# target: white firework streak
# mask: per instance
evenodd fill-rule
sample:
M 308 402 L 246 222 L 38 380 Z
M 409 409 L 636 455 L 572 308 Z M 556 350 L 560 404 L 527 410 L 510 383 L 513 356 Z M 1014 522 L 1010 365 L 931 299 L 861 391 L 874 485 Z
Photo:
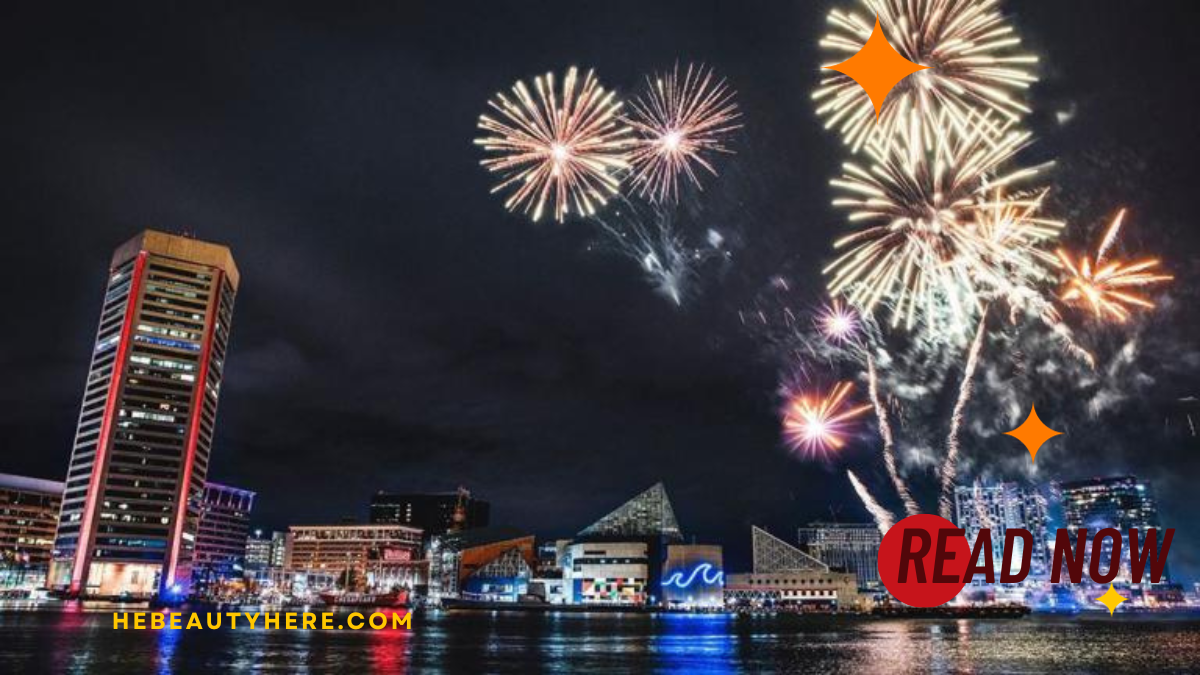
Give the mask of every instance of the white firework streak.
M 908 515 L 917 515 L 920 510 L 907 487 L 897 468 L 894 439 L 888 418 L 888 413 L 879 396 L 876 370 L 873 357 L 868 353 L 867 358 L 868 370 L 869 396 L 876 413 L 880 432 L 883 442 L 883 455 L 885 466 L 898 494 L 903 502 Z
M 893 514 L 879 504 L 852 471 L 848 470 L 847 474 L 855 490 L 865 507 L 875 520 L 881 534 L 885 535 L 891 528 L 895 520 Z
M 954 482 L 957 476 L 957 465 L 960 448 L 959 435 L 964 419 L 964 411 L 973 391 L 972 381 L 978 365 L 985 338 L 988 313 L 986 305 L 982 312 L 977 330 L 969 352 L 951 420 L 950 430 L 947 439 L 947 453 L 941 469 L 941 488 L 939 500 L 939 514 L 948 520 L 952 518 Z
M 707 248 L 697 248 L 688 245 L 683 236 L 674 226 L 670 207 L 654 207 L 651 214 L 645 214 L 625 198 L 621 198 L 621 206 L 610 215 L 597 214 L 591 219 L 617 252 L 638 263 L 647 279 L 657 292 L 670 300 L 677 306 L 681 306 L 696 275 L 696 267 L 720 252 L 722 241 L 719 234 L 710 230 Z

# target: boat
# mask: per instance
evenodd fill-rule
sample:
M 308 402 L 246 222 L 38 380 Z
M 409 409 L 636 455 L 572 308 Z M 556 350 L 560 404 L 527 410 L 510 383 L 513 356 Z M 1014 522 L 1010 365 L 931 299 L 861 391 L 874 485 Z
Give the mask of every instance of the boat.
M 351 607 L 406 607 L 409 599 L 407 590 L 399 590 L 386 593 L 320 593 L 319 596 L 323 603 L 330 606 Z

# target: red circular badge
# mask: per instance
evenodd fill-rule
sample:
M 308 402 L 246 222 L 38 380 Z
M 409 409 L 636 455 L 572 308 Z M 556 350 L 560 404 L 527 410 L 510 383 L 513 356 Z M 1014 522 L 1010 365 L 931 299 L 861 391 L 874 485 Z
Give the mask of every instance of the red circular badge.
M 908 517 L 893 526 L 884 537 L 878 552 L 878 570 L 882 583 L 897 600 L 913 607 L 932 607 L 943 604 L 954 598 L 965 586 L 964 575 L 970 563 L 970 547 L 961 530 L 948 520 L 932 514 L 921 514 Z

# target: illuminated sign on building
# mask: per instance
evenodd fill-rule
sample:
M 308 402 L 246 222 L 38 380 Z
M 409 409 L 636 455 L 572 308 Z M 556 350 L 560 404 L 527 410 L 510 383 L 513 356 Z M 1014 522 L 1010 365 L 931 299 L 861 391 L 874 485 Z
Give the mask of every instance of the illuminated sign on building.
M 724 582 L 724 573 L 709 563 L 701 563 L 695 567 L 685 576 L 684 572 L 676 571 L 661 584 L 665 587 L 673 586 L 680 589 L 687 589 L 697 582 L 701 585 L 718 585 Z
M 723 552 L 721 546 L 672 544 L 668 546 L 661 585 L 663 603 L 668 606 L 691 607 L 715 607 L 723 605 L 725 577 L 723 570 Z

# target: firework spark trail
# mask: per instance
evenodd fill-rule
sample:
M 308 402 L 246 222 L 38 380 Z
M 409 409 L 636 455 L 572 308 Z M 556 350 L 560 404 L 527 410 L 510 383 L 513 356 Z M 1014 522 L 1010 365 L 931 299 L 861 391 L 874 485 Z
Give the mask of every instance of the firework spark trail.
M 960 128 L 973 111 L 983 109 L 1015 122 L 1030 111 L 1021 94 L 1038 80 L 1032 71 L 1038 57 L 1020 52 L 1020 39 L 998 8 L 998 0 L 860 0 L 866 15 L 834 9 L 828 16 L 831 32 L 819 42 L 832 60 L 822 66 L 834 65 L 858 53 L 870 36 L 877 18 L 892 47 L 908 60 L 929 68 L 904 79 L 890 92 L 878 117 L 868 96 L 852 78 L 826 69 L 813 98 L 827 129 L 835 127 L 854 153 L 870 142 L 890 143 L 906 125 L 914 125 L 921 134 L 937 134 L 946 128 L 937 121 L 944 114 Z
M 562 222 L 567 214 L 591 215 L 619 190 L 620 176 L 628 167 L 627 154 L 633 142 L 632 130 L 619 119 L 621 103 L 600 85 L 593 72 L 589 70 L 579 83 L 578 69 L 571 67 L 563 78 L 561 89 L 556 87 L 554 73 L 534 78 L 534 95 L 522 80 L 512 86 L 512 98 L 500 92 L 487 105 L 498 115 L 481 114 L 477 126 L 488 135 L 474 140 L 489 156 L 480 162 L 489 171 L 502 177 L 492 193 L 512 190 L 504 205 L 510 211 L 521 210 L 537 222 L 550 201 L 555 220 Z
M 631 113 L 623 119 L 634 130 L 637 140 L 629 156 L 632 186 L 640 196 L 654 203 L 678 202 L 680 194 L 680 178 L 685 175 L 697 189 L 702 189 L 698 169 L 702 169 L 715 176 L 717 172 L 710 158 L 711 154 L 732 152 L 725 144 L 725 137 L 740 127 L 740 113 L 734 99 L 734 92 L 707 67 L 690 64 L 681 76 L 678 64 L 672 72 L 648 77 L 646 94 L 630 102 Z
M 957 472 L 958 457 L 960 452 L 959 435 L 964 419 L 964 412 L 973 390 L 972 381 L 979 362 L 986 332 L 987 310 L 986 306 L 980 318 L 974 341 L 971 345 L 955 405 L 952 413 L 950 430 L 947 439 L 947 453 L 941 469 L 941 487 L 939 501 L 939 513 L 943 518 L 951 519 L 953 512 L 953 494 Z
M 895 488 L 903 503 L 907 514 L 912 515 L 919 514 L 920 510 L 898 470 L 896 461 L 894 440 L 890 424 L 888 420 L 888 413 L 879 396 L 876 370 L 873 357 L 868 354 L 867 358 L 869 387 L 868 385 L 869 397 L 875 410 L 883 443 L 883 456 L 885 465 Z
M 882 535 L 886 535 L 891 528 L 895 521 L 894 515 L 879 504 L 851 470 L 846 470 L 855 491 L 867 510 L 874 519 Z
M 672 210 L 661 205 L 652 206 L 649 214 L 624 197 L 620 197 L 620 206 L 608 214 L 598 214 L 590 219 L 618 253 L 637 263 L 656 292 L 672 301 L 677 306 L 682 305 L 697 274 L 696 268 L 721 252 L 724 238 L 715 230 L 709 230 L 705 247 L 690 246 L 683 234 L 675 226 Z

